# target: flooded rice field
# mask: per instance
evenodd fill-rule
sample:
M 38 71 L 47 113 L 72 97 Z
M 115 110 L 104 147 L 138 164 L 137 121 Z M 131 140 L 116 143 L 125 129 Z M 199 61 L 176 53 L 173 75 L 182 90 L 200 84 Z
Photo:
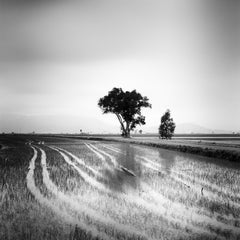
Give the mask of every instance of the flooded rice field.
M 71 144 L 59 141 L 60 142 L 34 142 L 28 145 L 32 153 L 29 163 L 29 169 L 26 176 L 27 187 L 38 203 L 46 207 L 67 224 L 76 227 L 70 239 L 86 239 L 77 232 L 84 230 L 91 239 L 240 239 L 240 167 L 229 162 L 212 159 L 165 150 L 122 143 L 87 141 L 80 141 Z
M 61 138 L 34 138 L 9 136 L 0 139 L 0 239 L 49 240 L 55 240 L 132 239 L 196 239 L 240 239 L 240 164 L 227 161 L 132 144 L 105 141 L 73 140 Z

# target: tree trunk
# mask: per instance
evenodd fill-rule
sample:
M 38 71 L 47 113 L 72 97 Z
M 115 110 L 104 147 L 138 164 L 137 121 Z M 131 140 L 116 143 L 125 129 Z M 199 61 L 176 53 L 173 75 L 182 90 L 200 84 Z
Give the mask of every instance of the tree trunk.
M 122 132 L 122 136 L 125 138 L 130 138 L 130 131 L 126 129 L 123 129 Z
M 122 136 L 125 138 L 130 138 L 130 123 L 128 122 L 126 122 L 126 126 L 125 128 L 123 119 L 120 114 L 115 113 L 120 123 L 122 132 Z
M 126 138 L 130 138 L 130 124 L 128 121 L 126 124 L 126 137 L 125 135 Z
M 131 132 L 127 131 L 125 137 L 126 138 L 130 138 L 130 133 Z

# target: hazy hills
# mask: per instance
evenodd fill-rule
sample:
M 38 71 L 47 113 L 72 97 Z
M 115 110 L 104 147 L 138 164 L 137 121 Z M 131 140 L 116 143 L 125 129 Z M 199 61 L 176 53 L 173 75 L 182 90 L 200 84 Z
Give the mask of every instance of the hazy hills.
M 176 126 L 175 133 L 180 134 L 189 134 L 193 133 L 208 134 L 213 133 L 217 134 L 218 133 L 231 133 L 231 131 L 220 130 L 212 129 L 207 128 L 193 123 L 182 123 L 180 124 L 176 124 Z M 151 127 L 144 129 L 144 132 L 147 133 L 157 133 L 158 129 L 158 126 L 154 127 Z

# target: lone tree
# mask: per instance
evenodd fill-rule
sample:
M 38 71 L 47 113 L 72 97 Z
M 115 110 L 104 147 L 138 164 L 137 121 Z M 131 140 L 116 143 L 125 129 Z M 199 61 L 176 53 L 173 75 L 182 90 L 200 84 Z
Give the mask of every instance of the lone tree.
M 139 93 L 134 90 L 130 92 L 128 91 L 124 92 L 121 88 L 113 88 L 107 95 L 99 99 L 98 105 L 103 111 L 103 113 L 112 113 L 116 115 L 119 121 L 121 126 L 122 136 L 125 137 L 130 137 L 130 132 L 138 125 L 145 125 L 145 117 L 141 113 L 141 108 L 146 107 L 150 107 L 151 109 L 151 105 L 148 101 L 150 100 L 146 97 L 144 97 Z
M 171 139 L 174 133 L 175 127 L 176 127 L 175 123 L 174 123 L 172 118 L 170 118 L 170 111 L 169 108 L 161 118 L 161 123 L 159 129 L 159 136 L 160 134 L 159 138 L 161 137 L 163 139 Z

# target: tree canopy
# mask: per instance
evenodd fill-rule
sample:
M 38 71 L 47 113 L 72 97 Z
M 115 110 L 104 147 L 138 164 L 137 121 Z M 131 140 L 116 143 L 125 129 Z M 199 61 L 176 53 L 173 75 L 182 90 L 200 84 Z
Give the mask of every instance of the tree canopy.
M 150 107 L 151 109 L 151 105 L 148 101 L 150 100 L 146 97 L 144 97 L 139 93 L 136 90 L 123 92 L 122 88 L 113 88 L 107 95 L 99 99 L 98 106 L 102 109 L 104 114 L 107 113 L 112 113 L 116 115 L 119 121 L 121 126 L 122 136 L 126 137 L 130 137 L 130 132 L 138 125 L 145 125 L 145 116 L 141 115 L 141 108 L 146 107 Z
M 159 129 L 159 134 L 162 139 L 171 139 L 174 133 L 175 128 L 176 126 L 174 122 L 173 123 L 173 118 L 170 117 L 170 110 L 168 109 L 161 118 L 161 121 Z

